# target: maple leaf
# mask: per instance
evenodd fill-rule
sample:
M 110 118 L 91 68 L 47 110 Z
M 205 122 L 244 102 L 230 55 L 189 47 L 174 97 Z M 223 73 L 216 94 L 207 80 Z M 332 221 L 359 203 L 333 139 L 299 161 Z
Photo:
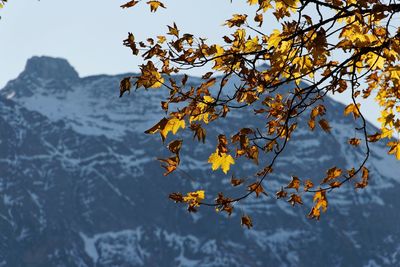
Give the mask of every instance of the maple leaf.
M 386 61 L 384 57 L 378 55 L 378 54 L 370 52 L 365 56 L 367 57 L 366 61 L 367 65 L 372 69 L 370 70 L 380 69 L 384 69 L 384 65 Z
M 380 140 L 381 139 L 381 135 L 380 133 L 376 133 L 372 135 L 368 135 L 368 142 L 376 142 Z
M 200 124 L 191 123 L 190 128 L 194 133 L 193 139 L 197 137 L 198 141 L 202 141 L 203 143 L 205 142 L 206 134 L 206 130 L 203 128 L 202 128 Z
M 315 219 L 314 218 L 317 220 L 321 219 L 320 218 L 320 214 L 321 214 L 320 210 L 315 208 L 316 207 L 312 207 L 312 208 L 309 214 L 308 213 L 308 217 L 311 219 Z
M 120 6 L 122 8 L 129 8 L 135 6 L 138 2 L 139 4 L 139 1 L 133 0 L 131 1 L 130 1 Z
M 164 36 L 157 36 L 158 41 L 156 41 L 160 44 L 162 44 L 166 41 L 166 37 Z
M 172 118 L 168 119 L 167 118 L 163 118 L 155 125 L 149 129 L 144 132 L 148 134 L 153 134 L 159 131 L 163 141 L 165 140 L 169 132 L 171 132 L 175 135 L 180 128 L 185 128 L 185 120 L 176 118 Z
M 254 21 L 259 23 L 258 26 L 259 27 L 261 27 L 263 23 L 263 14 L 259 13 L 260 14 L 256 14 L 255 18 L 254 16 Z
M 324 120 L 326 119 L 320 119 L 322 120 L 318 120 L 320 121 L 318 122 L 320 126 L 324 131 L 329 133 L 331 129 L 330 125 L 329 125 L 328 121 Z
M 244 179 L 240 179 L 236 178 L 232 175 L 231 180 L 231 185 L 235 187 L 241 185 L 244 181 Z
M 230 165 L 235 164 L 235 162 L 232 156 L 226 153 L 219 153 L 218 149 L 217 148 L 216 152 L 212 153 L 209 158 L 207 162 L 212 164 L 212 170 L 214 170 L 214 171 L 220 168 L 222 169 L 222 170 L 225 174 L 229 171 L 230 167 Z
M 302 205 L 303 203 L 301 196 L 296 194 L 291 194 L 288 200 L 288 201 L 293 207 L 295 204 L 299 204 Z
M 175 140 L 171 142 L 170 142 L 167 147 L 168 147 L 168 148 L 171 152 L 175 154 L 179 154 L 179 152 L 182 146 L 183 140 Z
M 333 167 L 331 168 L 326 172 L 327 176 L 323 179 L 322 183 L 326 183 L 330 181 L 331 180 L 338 178 L 342 173 L 342 170 L 336 167 Z
M 131 86 L 130 77 L 125 77 L 127 78 L 123 78 L 120 82 L 120 96 L 118 97 L 122 97 L 123 95 L 126 91 L 130 92 Z
M 347 106 L 346 107 L 344 111 L 345 116 L 349 115 L 351 112 L 356 120 L 360 115 L 359 111 L 360 105 L 361 104 L 357 104 L 357 107 L 352 103 Z
M 147 3 L 150 7 L 151 12 L 156 12 L 159 7 L 164 8 L 166 8 L 162 2 L 158 1 L 148 1 Z
M 253 192 L 257 193 L 256 194 L 256 197 L 259 197 L 260 194 L 262 194 L 266 196 L 268 196 L 261 184 L 262 183 L 256 182 L 248 186 L 248 191 Z
M 281 191 L 276 192 L 276 195 L 277 199 L 284 198 L 286 198 L 288 194 L 286 191 L 285 192 L 282 186 L 280 190 Z
M 243 24 L 245 23 L 247 16 L 248 15 L 234 14 L 233 13 L 233 17 L 231 19 L 227 20 L 225 24 L 223 25 L 226 25 L 231 28 L 232 27 L 234 26 L 239 27 Z
M 172 118 L 170 119 L 169 119 L 166 125 L 160 132 L 164 139 L 164 141 L 170 131 L 171 132 L 175 135 L 180 128 L 185 128 L 185 120 L 176 118 Z
M 365 167 L 363 167 L 362 170 L 362 174 L 361 181 L 356 183 L 355 186 L 355 188 L 364 188 L 368 185 L 369 175 L 369 170 Z
M 288 188 L 286 189 L 291 188 L 296 189 L 296 191 L 298 191 L 300 186 L 301 181 L 300 180 L 298 177 L 294 176 L 292 176 L 292 180 L 291 181 L 285 188 Z
M 176 202 L 174 203 L 183 202 L 184 202 L 183 195 L 180 193 L 172 193 L 170 194 L 169 195 L 169 199 L 170 199 L 174 201 Z
M 213 72 L 208 72 L 202 76 L 202 79 L 209 79 L 213 74 Z
M 163 158 L 159 158 L 157 159 L 161 162 L 167 163 L 165 164 L 160 165 L 167 170 L 166 171 L 164 174 L 165 177 L 171 173 L 176 170 L 180 162 L 180 159 L 178 155 L 172 157 L 164 159 Z
M 314 186 L 313 182 L 309 179 L 308 178 L 305 182 L 304 188 L 304 192 L 305 190 L 306 192 L 310 189 L 314 187 Z
M 168 26 L 169 31 L 168 34 L 171 35 L 175 36 L 175 37 L 179 38 L 179 31 L 177 26 L 174 22 L 173 26 Z
M 203 190 L 197 190 L 199 191 L 191 192 L 187 193 L 186 196 L 183 197 L 183 202 L 189 203 L 188 204 L 188 211 L 191 212 L 197 212 L 196 207 L 199 207 L 201 203 L 202 199 L 203 201 L 205 197 L 205 191 Z
M 349 139 L 348 143 L 353 146 L 359 146 L 361 142 L 361 139 L 357 138 L 353 138 Z
M 244 226 L 245 226 L 249 229 L 253 227 L 253 224 L 251 218 L 247 215 L 245 215 L 241 217 L 241 225 Z
M 142 86 L 146 88 L 158 88 L 162 86 L 164 82 L 164 78 L 162 76 L 155 67 L 152 61 L 149 61 L 146 65 L 142 65 L 141 68 L 141 76 L 139 76 L 136 82 L 136 87 L 138 88 Z
M 326 197 L 326 192 L 324 190 L 320 190 L 320 191 L 315 192 L 313 199 L 313 203 L 314 201 L 316 203 L 315 208 L 317 209 L 321 209 L 325 212 L 327 210 L 328 204 Z
M 397 159 L 400 160 L 400 142 L 390 142 L 386 145 L 390 147 L 390 151 L 389 149 L 388 154 L 395 154 Z
M 123 45 L 129 47 L 134 55 L 136 55 L 140 52 L 139 51 L 136 46 L 135 39 L 133 34 L 129 32 L 128 35 L 127 39 L 123 40 Z
M 224 196 L 222 193 L 218 193 L 218 197 L 215 200 L 216 205 L 217 203 L 216 210 L 217 212 L 222 211 L 228 212 L 229 217 L 233 211 L 232 200 L 231 198 L 225 197 Z

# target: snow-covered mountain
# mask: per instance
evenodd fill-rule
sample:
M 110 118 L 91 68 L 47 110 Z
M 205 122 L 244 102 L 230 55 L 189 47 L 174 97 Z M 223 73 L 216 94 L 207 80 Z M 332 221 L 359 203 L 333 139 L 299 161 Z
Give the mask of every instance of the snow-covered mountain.
M 190 174 L 190 178 L 181 171 L 165 177 L 155 157 L 167 155 L 157 136 L 144 136 L 143 131 L 157 122 L 162 114 L 159 106 L 164 90 L 138 90 L 123 98 L 118 98 L 119 80 L 128 74 L 115 76 L 101 75 L 81 78 L 65 59 L 34 57 L 28 61 L 25 70 L 14 80 L 10 81 L 0 93 L 0 266 L 209 266 L 400 266 L 400 238 L 398 189 L 400 185 L 400 163 L 386 154 L 385 145 L 377 143 L 372 145 L 372 157 L 368 164 L 371 174 L 370 186 L 365 190 L 354 191 L 351 183 L 337 191 L 330 199 L 330 208 L 319 222 L 308 220 L 305 215 L 311 206 L 291 208 L 289 203 L 274 198 L 273 193 L 295 173 L 305 178 L 312 174 L 317 178 L 322 178 L 325 170 L 333 166 L 351 167 L 362 158 L 362 151 L 350 148 L 346 143 L 348 138 L 354 137 L 354 120 L 342 117 L 343 106 L 327 98 L 325 104 L 328 109 L 328 119 L 333 127 L 332 134 L 308 131 L 306 121 L 302 121 L 286 152 L 277 163 L 273 180 L 264 184 L 271 197 L 252 198 L 239 205 L 230 218 L 203 207 L 197 214 L 188 214 L 185 209 L 167 200 L 169 192 L 198 190 L 200 186 L 212 195 L 226 188 L 230 180 L 218 172 L 211 172 L 206 160 L 215 147 L 213 140 L 207 140 L 205 146 L 189 142 L 182 150 L 182 169 Z M 221 132 L 229 134 L 240 126 L 251 126 L 253 120 L 238 112 L 232 122 L 222 121 L 208 129 L 209 134 Z M 237 176 L 247 176 L 258 169 L 248 162 L 233 169 Z M 254 228 L 250 230 L 240 227 L 240 215 L 248 212 L 254 220 Z M 190 77 L 189 82 L 197 85 L 201 79 Z

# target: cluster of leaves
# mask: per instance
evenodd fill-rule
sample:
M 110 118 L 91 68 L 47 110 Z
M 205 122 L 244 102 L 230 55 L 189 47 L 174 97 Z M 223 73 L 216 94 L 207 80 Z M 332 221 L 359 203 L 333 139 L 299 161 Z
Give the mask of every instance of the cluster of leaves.
M 274 163 L 285 148 L 297 126 L 298 118 L 304 114 L 309 114 L 308 125 L 311 131 L 315 131 L 317 125 L 328 134 L 332 129 L 325 115 L 327 110 L 322 101 L 328 93 L 339 94 L 350 91 L 351 103 L 344 110 L 344 116 L 352 115 L 356 123 L 355 131 L 358 135 L 348 139 L 349 146 L 365 148 L 365 158 L 348 171 L 335 166 L 326 171 L 326 177 L 317 182 L 293 176 L 291 181 L 275 194 L 278 199 L 286 199 L 292 205 L 303 204 L 302 196 L 299 191 L 312 192 L 314 204 L 309 214 L 310 218 L 320 219 L 321 211 L 325 212 L 328 206 L 327 193 L 352 180 L 355 188 L 364 188 L 368 183 L 369 170 L 364 166 L 369 156 L 369 143 L 388 138 L 389 153 L 400 159 L 400 142 L 390 139 L 400 131 L 400 92 L 400 30 L 391 23 L 400 11 L 400 5 L 393 1 L 369 0 L 247 0 L 248 4 L 258 7 L 253 19 L 249 19 L 249 14 L 234 14 L 224 24 L 233 34 L 222 36 L 223 44 L 208 44 L 206 40 L 187 33 L 182 34 L 176 24 L 169 26 L 166 34 L 138 42 L 130 32 L 124 43 L 137 56 L 141 56 L 146 63 L 140 66 L 141 74 L 136 77 L 128 77 L 121 81 L 120 92 L 121 96 L 133 87 L 160 88 L 169 92 L 169 96 L 160 103 L 167 115 L 145 133 L 151 134 L 159 132 L 164 142 L 169 132 L 174 134 L 189 124 L 188 128 L 198 140 L 205 142 L 207 125 L 219 119 L 229 117 L 230 110 L 254 107 L 252 113 L 262 117 L 265 123 L 254 129 L 246 128 L 240 129 L 229 139 L 223 133 L 218 136 L 218 144 L 208 159 L 213 171 L 222 170 L 226 175 L 237 157 L 245 157 L 257 164 L 264 162 L 243 195 L 236 197 L 226 197 L 220 192 L 213 203 L 200 202 L 204 199 L 204 191 L 193 192 L 184 197 L 176 192 L 169 197 L 177 202 L 187 202 L 190 212 L 200 205 L 214 206 L 218 210 L 232 214 L 233 204 L 252 195 L 258 197 L 264 193 L 265 179 L 273 170 Z M 366 122 L 360 110 L 360 98 L 367 98 L 375 94 L 377 101 L 382 108 L 381 121 L 381 131 L 373 134 L 368 132 Z M 208 66 L 213 69 L 202 76 L 203 82 L 197 87 L 187 85 L 188 76 L 172 75 L 191 68 L 202 68 Z M 167 145 L 174 157 L 161 160 L 169 175 L 179 167 L 179 152 L 182 142 L 178 140 Z M 269 32 L 263 32 L 263 16 L 273 16 L 282 26 Z M 152 13 L 167 6 L 158 1 L 147 1 Z M 235 85 L 235 90 L 227 90 L 227 82 L 238 76 L 240 83 Z M 242 225 L 252 227 L 252 221 L 247 214 L 242 219 Z M 242 179 L 231 178 L 232 185 L 237 186 L 244 183 Z M 128 9 L 141 1 L 131 1 L 121 6 Z M 170 109 L 171 104 L 179 104 L 179 108 Z M 229 148 L 236 148 L 235 156 L 231 153 Z M 221 78 L 211 77 L 218 72 Z M 262 161 L 258 158 L 262 155 L 266 158 Z

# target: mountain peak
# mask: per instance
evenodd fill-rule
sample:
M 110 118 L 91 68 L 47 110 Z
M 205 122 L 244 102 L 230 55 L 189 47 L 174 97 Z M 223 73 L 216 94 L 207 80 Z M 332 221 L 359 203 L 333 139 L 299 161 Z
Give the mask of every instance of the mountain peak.
M 66 59 L 61 58 L 57 58 L 45 56 L 35 56 L 27 60 L 24 72 L 21 74 L 27 74 L 46 79 L 59 79 L 66 80 L 64 79 L 74 80 L 79 78 L 77 71 L 72 67 Z

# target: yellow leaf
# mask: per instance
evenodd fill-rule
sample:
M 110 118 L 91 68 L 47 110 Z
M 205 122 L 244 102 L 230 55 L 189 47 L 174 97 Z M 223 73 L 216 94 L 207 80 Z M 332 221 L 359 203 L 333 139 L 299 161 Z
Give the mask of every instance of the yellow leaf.
M 357 106 L 352 103 L 347 106 L 346 107 L 344 111 L 344 115 L 346 116 L 350 114 L 351 112 L 356 120 L 360 115 L 359 111 L 360 107 L 361 104 L 357 103 Z
M 390 146 L 390 150 L 389 150 L 388 154 L 395 154 L 397 159 L 400 160 L 400 142 L 390 142 L 386 145 Z
M 313 201 L 317 203 L 316 204 L 315 208 L 319 210 L 321 207 L 324 212 L 327 210 L 328 203 L 326 199 L 326 195 L 325 191 L 317 191 L 314 196 Z
M 160 44 L 164 43 L 166 41 L 166 37 L 164 36 L 157 36 L 158 42 Z
M 243 24 L 245 23 L 247 16 L 248 15 L 234 14 L 233 13 L 233 17 L 231 19 L 227 20 L 225 24 L 223 25 L 226 25 L 231 28 L 232 27 L 234 26 L 239 27 Z
M 250 5 L 254 5 L 258 3 L 258 0 L 247 0 L 247 3 Z
M 384 69 L 385 58 L 378 55 L 374 53 L 370 52 L 367 54 L 367 58 L 366 62 L 371 69 L 371 70 L 380 69 Z
M 165 8 L 164 4 L 158 1 L 150 1 L 146 3 L 150 5 L 151 12 L 156 12 L 159 7 Z
M 203 190 L 197 190 L 199 191 L 191 192 L 187 193 L 187 194 L 183 199 L 184 202 L 196 202 L 197 206 L 203 199 L 204 201 L 205 195 L 205 191 Z
M 231 164 L 235 164 L 235 162 L 232 156 L 226 153 L 218 153 L 218 149 L 217 148 L 216 152 L 212 153 L 209 158 L 207 162 L 212 164 L 212 170 L 216 170 L 220 167 L 225 174 L 229 171 L 230 167 Z
M 149 61 L 146 65 L 142 65 L 141 68 L 141 76 L 139 76 L 136 82 L 137 89 L 138 88 L 142 86 L 146 88 L 158 88 L 162 86 L 164 82 L 164 79 L 157 69 L 154 65 L 152 61 Z
M 397 160 L 400 160 L 400 142 L 397 146 L 396 156 Z
M 274 29 L 273 32 L 268 39 L 268 48 L 269 50 L 272 46 L 273 47 L 277 48 L 280 42 L 281 42 L 280 31 L 276 29 Z
M 191 192 L 187 193 L 187 195 L 181 198 L 182 197 L 178 195 L 176 199 L 178 200 L 178 202 L 182 200 L 184 202 L 188 203 L 188 211 L 191 212 L 196 212 L 196 207 L 200 206 L 201 202 L 205 197 L 205 193 L 204 190 L 197 190 L 199 191 Z
M 164 139 L 166 138 L 169 132 L 171 132 L 175 135 L 180 128 L 185 128 L 185 120 L 181 119 L 173 118 L 171 120 L 170 118 L 165 126 L 160 132 Z

